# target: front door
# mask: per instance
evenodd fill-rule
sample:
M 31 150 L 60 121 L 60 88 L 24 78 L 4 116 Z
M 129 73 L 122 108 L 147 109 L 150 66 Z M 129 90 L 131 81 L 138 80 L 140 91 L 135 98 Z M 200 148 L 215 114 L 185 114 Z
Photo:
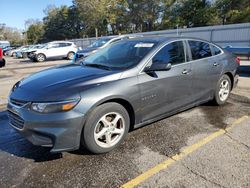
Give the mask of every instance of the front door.
M 142 122 L 178 109 L 188 105 L 188 104 L 192 103 L 193 99 L 191 94 L 192 78 L 191 64 L 188 62 L 186 62 L 185 54 L 185 50 L 183 41 L 175 41 L 165 46 L 153 57 L 148 66 L 151 66 L 151 64 L 161 62 L 171 63 L 171 69 L 164 71 L 157 71 L 150 73 L 142 72 L 138 77 L 141 95 L 141 116 Z

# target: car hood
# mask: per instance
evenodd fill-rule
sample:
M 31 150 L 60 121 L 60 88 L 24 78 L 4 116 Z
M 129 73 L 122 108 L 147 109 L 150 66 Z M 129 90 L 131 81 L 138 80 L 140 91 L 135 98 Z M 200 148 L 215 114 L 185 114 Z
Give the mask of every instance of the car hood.
M 25 52 L 31 52 L 39 50 L 38 48 L 32 48 L 34 49 L 25 50 Z
M 80 92 L 90 87 L 93 87 L 98 84 L 99 85 L 103 83 L 116 80 L 120 78 L 121 73 L 114 71 L 110 71 L 96 68 L 73 64 L 68 65 L 60 66 L 48 69 L 34 74 L 20 81 L 20 82 L 11 94 L 10 97 L 11 98 L 28 101 L 53 101 L 66 100 L 78 97 Z

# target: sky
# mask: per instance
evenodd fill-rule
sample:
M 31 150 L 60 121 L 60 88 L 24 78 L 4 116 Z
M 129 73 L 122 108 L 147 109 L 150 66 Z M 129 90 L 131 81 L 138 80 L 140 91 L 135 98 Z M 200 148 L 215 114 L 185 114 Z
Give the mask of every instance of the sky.
M 25 28 L 25 21 L 31 18 L 34 19 L 38 19 L 42 20 L 42 19 L 45 15 L 43 11 L 48 5 L 54 5 L 58 7 L 58 6 L 65 5 L 69 6 L 72 5 L 72 0 L 0 0 L 0 24 L 6 24 L 6 26 L 13 27 L 15 28 L 24 30 Z

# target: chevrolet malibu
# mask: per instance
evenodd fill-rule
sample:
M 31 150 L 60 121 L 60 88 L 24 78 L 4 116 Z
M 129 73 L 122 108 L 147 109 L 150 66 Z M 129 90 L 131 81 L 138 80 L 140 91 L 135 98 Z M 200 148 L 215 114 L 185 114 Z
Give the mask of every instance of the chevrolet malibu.
M 190 38 L 151 36 L 123 40 L 109 46 L 88 57 L 78 64 L 69 64 L 52 68 L 39 72 L 17 82 L 13 87 L 9 97 L 8 110 L 10 125 L 35 145 L 51 147 L 51 152 L 59 152 L 79 149 L 81 145 L 94 153 L 104 153 L 112 150 L 121 144 L 129 130 L 134 129 L 206 102 L 211 100 L 218 105 L 225 104 L 231 91 L 237 85 L 238 75 L 239 59 L 212 43 L 198 39 Z

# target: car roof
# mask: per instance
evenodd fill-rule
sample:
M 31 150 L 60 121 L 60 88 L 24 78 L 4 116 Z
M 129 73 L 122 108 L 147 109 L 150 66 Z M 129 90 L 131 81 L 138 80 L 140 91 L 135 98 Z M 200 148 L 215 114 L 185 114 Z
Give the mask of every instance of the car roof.
M 144 35 L 138 35 L 134 34 L 136 35 L 130 34 L 126 35 L 122 35 L 112 36 L 106 36 L 100 37 L 96 40 L 101 39 L 111 39 L 109 40 L 113 39 L 117 39 L 127 37 L 132 37 L 130 38 L 134 37 L 133 38 L 137 37 L 141 37 Z
M 59 43 L 57 42 L 62 43 L 72 43 L 74 42 L 66 41 L 52 41 L 47 43 Z
M 198 40 L 210 43 L 212 42 L 206 41 L 207 40 L 192 37 L 178 36 L 174 35 L 176 36 L 170 36 L 154 35 L 143 35 L 145 36 L 135 38 L 131 38 L 127 40 L 139 41 L 141 42 L 143 41 L 148 42 L 152 41 L 150 42 L 155 42 L 160 43 L 169 41 L 178 40 Z

